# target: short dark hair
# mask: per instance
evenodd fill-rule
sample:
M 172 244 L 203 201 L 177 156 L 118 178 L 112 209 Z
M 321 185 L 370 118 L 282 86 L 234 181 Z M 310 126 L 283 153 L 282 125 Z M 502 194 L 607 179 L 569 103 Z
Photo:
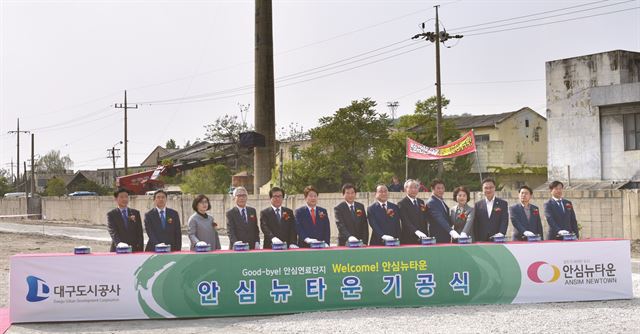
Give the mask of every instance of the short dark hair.
M 533 195 L 533 191 L 530 187 L 526 185 L 523 185 L 519 187 L 519 191 L 517 192 L 519 192 L 523 189 L 525 189 L 529 191 L 530 195 Z
M 114 191 L 113 196 L 114 194 L 114 198 L 117 198 L 120 193 L 127 193 L 129 196 L 129 191 L 123 188 L 118 188 L 118 189 Z
M 346 183 L 342 186 L 341 190 L 343 195 L 345 194 L 346 190 L 351 189 L 353 189 L 355 193 L 357 191 L 354 185 L 350 183 Z
M 315 187 L 311 185 L 307 186 L 303 189 L 304 198 L 306 198 L 310 192 L 316 192 L 314 193 L 319 194 Z
M 167 192 L 162 189 L 158 189 L 160 190 L 156 190 L 153 195 L 153 199 L 155 200 L 157 195 L 161 193 L 162 193 L 166 196 L 164 197 L 168 197 Z
M 549 188 L 550 190 L 556 188 L 558 186 L 562 186 L 564 189 L 564 184 L 560 181 L 554 180 L 556 181 L 552 181 L 549 185 Z
M 193 210 L 197 212 L 198 211 L 197 208 L 198 204 L 203 200 L 206 199 L 208 204 L 206 211 L 207 209 L 207 211 L 211 209 L 211 204 L 209 199 L 206 195 L 202 194 L 198 194 L 200 195 L 196 196 L 192 204 L 192 206 Z
M 431 189 L 435 188 L 436 185 L 441 184 L 444 186 L 445 186 L 445 182 L 440 179 L 437 178 L 433 180 L 430 185 Z
M 494 187 L 496 186 L 496 181 L 492 178 L 488 177 L 483 179 L 481 185 L 484 185 L 486 183 L 491 183 L 495 186 Z
M 456 187 L 453 191 L 453 200 L 455 201 L 457 200 L 457 196 L 459 192 L 463 192 L 465 193 L 467 197 L 467 201 L 471 200 L 470 199 L 470 193 L 469 189 L 464 186 L 458 186 L 460 187 Z
M 273 193 L 277 192 L 281 192 L 283 197 L 285 196 L 285 190 L 279 187 L 274 187 L 269 190 L 269 198 L 271 198 L 273 197 Z

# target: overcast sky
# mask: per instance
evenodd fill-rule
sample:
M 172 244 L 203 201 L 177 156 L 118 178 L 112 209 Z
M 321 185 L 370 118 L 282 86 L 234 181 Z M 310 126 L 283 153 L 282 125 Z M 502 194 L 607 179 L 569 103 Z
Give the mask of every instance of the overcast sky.
M 204 137 L 204 126 L 223 114 L 240 115 L 238 104 L 251 104 L 247 120 L 253 124 L 254 1 L 197 1 L 193 0 L 137 1 L 16 1 L 0 0 L 0 86 L 0 168 L 8 168 L 16 153 L 16 136 L 7 134 L 20 118 L 21 129 L 35 132 L 37 155 L 56 149 L 72 158 L 75 170 L 111 167 L 105 151 L 123 138 L 123 112 L 112 105 L 123 102 L 123 91 L 127 88 L 129 102 L 139 102 L 139 109 L 129 111 L 129 166 L 137 165 L 157 146 L 174 137 L 179 145 Z M 465 34 L 463 39 L 450 41 L 441 49 L 443 94 L 452 101 L 445 114 L 490 114 L 511 111 L 528 106 L 545 116 L 545 61 L 621 49 L 640 52 L 640 0 L 596 1 L 428 1 L 292 0 L 273 2 L 273 26 L 276 85 L 276 121 L 279 127 L 296 121 L 307 129 L 316 126 L 318 117 L 329 115 L 354 100 L 369 97 L 378 102 L 378 111 L 388 113 L 387 101 L 399 101 L 398 115 L 413 113 L 415 101 L 435 95 L 435 51 L 430 42 L 409 40 L 421 31 L 419 23 L 427 21 L 426 31 L 434 30 L 434 4 L 440 4 L 440 20 L 448 32 Z M 21 161 L 31 152 L 28 135 L 21 135 Z

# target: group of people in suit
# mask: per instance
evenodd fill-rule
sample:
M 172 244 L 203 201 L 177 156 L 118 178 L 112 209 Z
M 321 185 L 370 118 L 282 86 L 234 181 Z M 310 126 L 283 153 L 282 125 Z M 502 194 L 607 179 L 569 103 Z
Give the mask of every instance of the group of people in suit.
M 420 244 L 420 239 L 434 237 L 437 243 L 450 243 L 461 237 L 470 237 L 474 241 L 489 241 L 494 238 L 505 236 L 510 218 L 513 228 L 513 240 L 520 240 L 526 237 L 542 236 L 543 232 L 540 208 L 530 202 L 534 190 L 527 186 L 520 187 L 518 203 L 509 206 L 506 201 L 496 196 L 496 183 L 492 178 L 482 180 L 482 190 L 484 198 L 471 206 L 468 202 L 470 198 L 470 191 L 464 187 L 455 188 L 453 194 L 454 206 L 450 209 L 444 200 L 445 186 L 443 181 L 435 179 L 431 184 L 432 195 L 425 201 L 417 197 L 421 186 L 416 180 L 407 180 L 404 184 L 405 197 L 396 204 L 388 201 L 389 189 L 383 184 L 376 186 L 375 202 L 366 208 L 362 203 L 356 201 L 357 193 L 354 184 L 345 184 L 342 188 L 343 201 L 333 208 L 338 232 L 338 245 L 361 241 L 365 244 L 384 245 L 386 240 L 399 239 L 401 244 Z M 233 192 L 234 207 L 226 212 L 227 231 L 231 248 L 238 243 L 247 243 L 251 249 L 271 248 L 273 244 L 287 244 L 289 248 L 307 248 L 316 243 L 324 243 L 328 246 L 331 237 L 329 216 L 327 209 L 317 206 L 319 192 L 312 186 L 308 186 L 303 190 L 305 205 L 295 210 L 282 206 L 286 191 L 274 186 L 269 192 L 270 205 L 258 213 L 256 209 L 247 205 L 248 191 L 242 187 L 235 188 Z M 130 245 L 134 251 L 153 251 L 158 243 L 171 245 L 171 251 L 180 251 L 182 244 L 179 214 L 174 210 L 166 207 L 167 195 L 162 189 L 153 194 L 155 207 L 144 214 L 144 225 L 149 241 L 144 249 L 142 223 L 140 212 L 128 207 L 129 196 L 126 190 L 120 188 L 114 194 L 117 207 L 107 214 L 108 226 L 112 239 L 111 252 L 121 243 Z M 571 233 L 579 234 L 575 212 L 571 202 L 563 198 L 563 184 L 559 181 L 552 181 L 549 186 L 551 197 L 544 205 L 544 215 L 549 226 L 547 240 Z M 212 216 L 206 213 L 211 209 L 211 203 L 205 195 L 197 195 L 192 204 L 194 212 L 188 221 L 191 249 L 200 244 L 210 245 L 212 249 L 221 249 L 217 226 Z M 261 243 L 260 230 L 264 237 Z

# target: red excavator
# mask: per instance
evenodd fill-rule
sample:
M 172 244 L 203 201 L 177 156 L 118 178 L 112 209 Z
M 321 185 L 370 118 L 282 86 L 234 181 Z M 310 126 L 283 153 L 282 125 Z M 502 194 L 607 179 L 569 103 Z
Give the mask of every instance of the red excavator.
M 161 176 L 175 176 L 177 173 L 204 166 L 218 163 L 235 156 L 233 155 L 226 155 L 224 156 L 182 163 L 166 165 L 160 165 L 155 169 L 123 176 L 117 177 L 116 184 L 117 187 L 126 189 L 131 195 L 144 195 L 149 191 L 153 191 L 164 188 L 164 183 L 161 179 Z

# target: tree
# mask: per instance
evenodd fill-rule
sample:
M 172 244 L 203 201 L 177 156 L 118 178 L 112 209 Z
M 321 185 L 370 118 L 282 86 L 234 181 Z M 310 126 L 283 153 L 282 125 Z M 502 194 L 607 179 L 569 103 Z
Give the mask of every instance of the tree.
M 60 150 L 52 150 L 37 160 L 36 165 L 36 172 L 41 173 L 45 173 L 62 174 L 73 166 L 73 162 L 68 155 L 62 156 Z
M 370 167 L 372 158 L 381 148 L 385 147 L 388 137 L 388 129 L 390 122 L 386 115 L 377 113 L 375 109 L 377 103 L 368 98 L 357 101 L 352 101 L 350 105 L 340 109 L 331 116 L 320 118 L 318 127 L 309 131 L 312 142 L 311 146 L 300 151 L 301 159 L 290 163 L 284 165 L 286 181 L 284 185 L 291 191 L 298 192 L 303 185 L 313 184 L 320 192 L 331 192 L 338 191 L 343 183 L 349 182 L 360 186 L 364 185 L 365 176 L 378 173 Z
M 65 182 L 61 179 L 57 178 L 53 178 L 48 180 L 45 188 L 45 195 L 48 196 L 61 196 L 65 194 L 66 193 Z
M 176 144 L 175 140 L 174 139 L 170 139 L 166 142 L 165 147 L 167 149 L 175 149 L 179 148 Z
M 231 183 L 231 172 L 227 166 L 221 165 L 208 165 L 208 166 L 197 168 L 191 171 L 185 178 L 185 182 L 181 187 L 185 193 L 198 194 L 226 194 Z
M 290 122 L 287 126 L 283 126 L 277 129 L 276 134 L 277 140 L 290 142 L 291 141 L 300 141 L 308 139 L 309 137 L 308 131 L 305 131 L 303 126 L 295 122 Z
M 218 118 L 211 124 L 205 126 L 206 131 L 204 139 L 214 143 L 225 144 L 229 144 L 232 146 L 234 154 L 235 162 L 234 170 L 237 171 L 240 167 L 240 158 L 239 137 L 240 133 L 252 130 L 252 128 L 245 123 L 239 121 L 237 116 L 224 115 L 224 116 Z
M 11 184 L 11 182 L 9 178 L 9 173 L 8 171 L 4 169 L 0 169 L 0 197 L 9 192 L 12 192 L 13 188 Z

